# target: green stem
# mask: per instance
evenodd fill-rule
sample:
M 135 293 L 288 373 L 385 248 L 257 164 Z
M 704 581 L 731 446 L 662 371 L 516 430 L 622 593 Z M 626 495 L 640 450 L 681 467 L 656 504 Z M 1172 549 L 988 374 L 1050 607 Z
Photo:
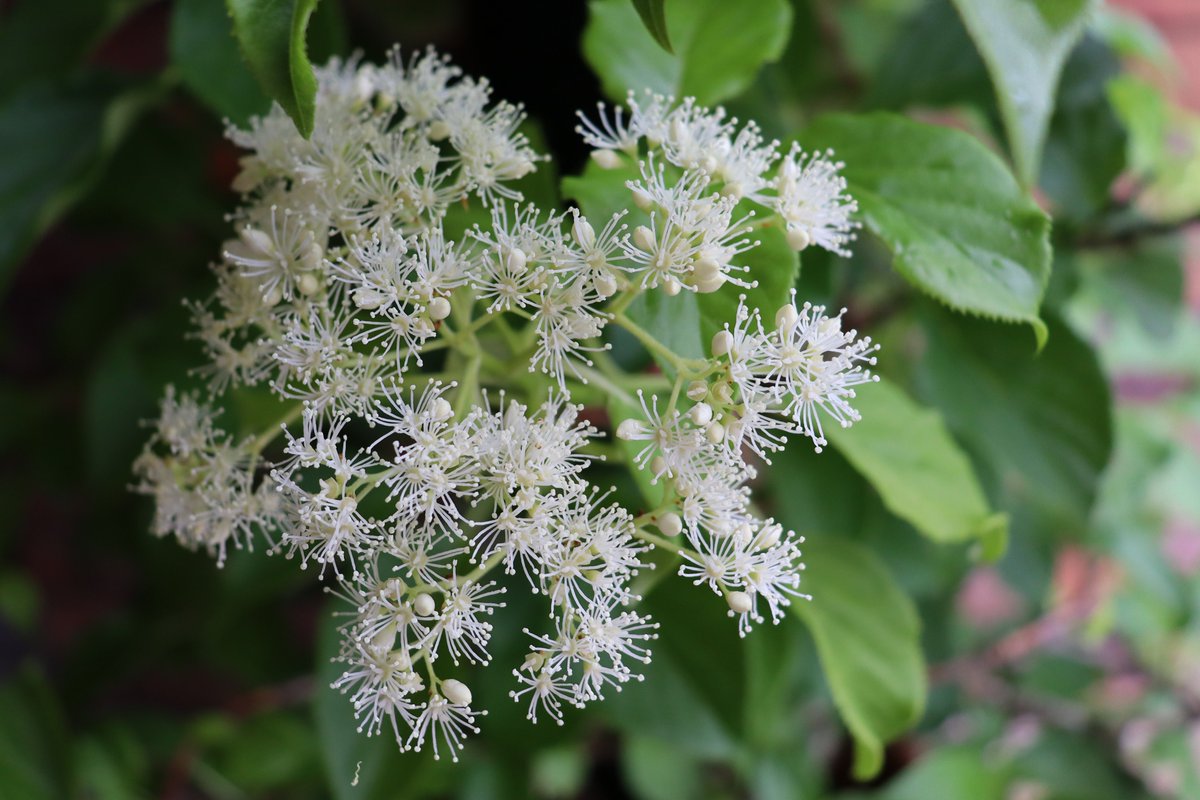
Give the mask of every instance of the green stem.
M 289 407 L 285 414 L 253 440 L 251 447 L 252 454 L 257 455 L 281 433 L 285 426 L 289 425 L 299 419 L 303 412 L 304 404 L 296 403 Z

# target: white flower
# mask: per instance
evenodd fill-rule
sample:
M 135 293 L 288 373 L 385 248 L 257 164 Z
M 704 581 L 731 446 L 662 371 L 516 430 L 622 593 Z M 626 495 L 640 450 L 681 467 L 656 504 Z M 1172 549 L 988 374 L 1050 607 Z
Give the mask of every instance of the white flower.
M 851 255 L 846 245 L 855 238 L 853 230 L 860 226 L 849 218 L 858 210 L 857 202 L 846 194 L 847 182 L 838 172 L 845 166 L 840 162 L 831 161 L 832 151 L 823 154 L 816 152 L 804 153 L 798 144 L 794 144 L 780 164 L 776 181 L 777 196 L 773 204 L 775 209 L 786 222 L 789 243 L 799 251 L 811 243 L 844 257 Z

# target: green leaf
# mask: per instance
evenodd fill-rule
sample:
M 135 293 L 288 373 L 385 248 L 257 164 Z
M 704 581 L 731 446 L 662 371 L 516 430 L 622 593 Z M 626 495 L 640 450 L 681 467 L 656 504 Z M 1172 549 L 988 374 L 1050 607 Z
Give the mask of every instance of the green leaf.
M 1069 327 L 1053 318 L 1048 319 L 1051 336 L 1046 348 L 1036 357 L 1020 339 L 994 324 L 957 317 L 931 309 L 924 323 L 929 347 L 918 365 L 918 382 L 926 396 L 938 405 L 954 433 L 986 467 L 991 479 L 993 501 L 1012 515 L 1015 530 L 1035 521 L 1041 530 L 1054 535 L 1081 533 L 1085 528 L 1099 477 L 1110 456 L 1112 426 L 1109 389 L 1093 352 Z
M 223 4 L 208 0 L 180 0 L 174 5 L 169 36 L 170 57 L 184 84 L 215 112 L 238 125 L 244 125 L 251 116 L 265 113 L 270 108 L 270 101 L 249 71 L 232 35 L 232 21 Z
M 1003 515 L 993 514 L 968 459 L 950 435 L 940 414 L 931 409 L 921 407 L 891 383 L 881 382 L 860 388 L 853 404 L 863 418 L 848 429 L 833 424 L 826 427 L 828 439 L 842 454 L 878 491 L 886 507 L 926 536 L 938 542 L 955 542 L 977 537 L 989 539 L 1003 535 L 1007 523 Z
M 306 137 L 311 135 L 314 122 L 316 87 L 316 79 L 307 54 L 305 38 L 308 22 L 319 0 L 225 0 L 233 21 L 233 30 L 250 69 L 265 92 L 278 103 L 292 119 L 300 133 Z
M 1019 177 L 1026 186 L 1031 186 L 1037 177 L 1043 144 L 1052 112 L 1055 93 L 1062 68 L 1068 54 L 1082 33 L 1090 13 L 1096 4 L 1095 0 L 953 0 L 990 72 Z
M 646 29 L 661 46 L 669 53 L 673 52 L 666 23 L 664 5 L 666 0 L 632 0 L 633 5 L 641 18 Z
M 836 707 L 855 740 L 854 775 L 862 780 L 878 773 L 882 765 L 884 744 L 917 723 L 923 712 L 927 688 L 925 666 L 919 643 L 919 620 L 911 599 L 897 586 L 885 567 L 871 551 L 843 539 L 824 536 L 811 540 L 805 551 L 804 590 L 813 596 L 811 601 L 797 601 L 790 607 L 811 631 Z
M 664 11 L 666 26 L 674 52 L 666 52 L 639 21 L 638 12 L 628 0 L 593 0 L 589 5 L 590 14 L 583 40 L 584 55 L 601 80 L 605 92 L 614 99 L 623 100 L 627 92 L 648 89 L 678 97 L 695 96 L 700 103 L 710 105 L 740 93 L 749 86 L 763 63 L 777 60 L 784 51 L 791 24 L 791 8 L 785 0 L 744 0 L 734 3 L 718 0 L 667 0 Z
M 0 163 L 0 289 L 6 280 L 9 271 L 24 255 L 41 234 L 74 205 L 99 178 L 106 163 L 141 111 L 160 94 L 162 88 L 154 84 L 132 89 L 106 81 L 91 78 L 58 83 L 38 83 L 27 86 L 0 104 L 0 150 L 19 155 Z
M 970 798 L 974 800 L 1004 800 L 1008 783 L 1007 770 L 989 764 L 987 759 L 980 759 L 979 745 L 943 747 L 924 756 L 903 773 L 879 796 L 879 800 L 931 800 L 935 798 Z
M 1126 132 L 1108 97 L 1107 84 L 1120 70 L 1120 63 L 1114 53 L 1097 39 L 1089 35 L 1074 49 L 1064 68 L 1054 111 L 1050 123 L 1039 174 L 1039 186 L 1052 199 L 1056 219 L 1088 220 L 1110 205 L 1111 185 L 1126 166 Z
M 0 800 L 51 800 L 68 796 L 71 781 L 70 744 L 61 709 L 48 683 L 39 670 L 27 665 L 6 676 L 0 687 Z
M 834 148 L 846 165 L 844 171 L 852 195 L 858 200 L 865 226 L 891 249 L 894 267 L 915 286 L 956 310 L 1000 320 L 1030 323 L 1042 343 L 1046 330 L 1037 313 L 1050 272 L 1049 219 L 1018 185 L 1004 165 L 976 139 L 961 131 L 915 122 L 893 114 L 877 113 L 862 115 L 829 115 L 819 118 L 800 138 L 808 149 Z

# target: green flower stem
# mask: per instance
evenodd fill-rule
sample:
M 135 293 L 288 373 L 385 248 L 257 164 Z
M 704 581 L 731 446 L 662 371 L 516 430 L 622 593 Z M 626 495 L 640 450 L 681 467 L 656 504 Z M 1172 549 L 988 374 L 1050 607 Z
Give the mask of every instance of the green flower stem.
M 255 457 L 280 434 L 284 428 L 300 418 L 304 407 L 302 403 L 296 403 L 289 406 L 285 414 L 257 437 L 253 441 L 251 445 L 251 452 Z

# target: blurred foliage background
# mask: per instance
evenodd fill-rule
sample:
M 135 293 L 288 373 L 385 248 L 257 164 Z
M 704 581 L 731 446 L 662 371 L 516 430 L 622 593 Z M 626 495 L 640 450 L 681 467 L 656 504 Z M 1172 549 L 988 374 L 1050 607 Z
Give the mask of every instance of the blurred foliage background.
M 922 719 L 887 746 L 881 771 L 866 784 L 853 778 L 851 740 L 839 721 L 809 629 L 793 623 L 738 639 L 711 599 L 663 586 L 648 601 L 665 628 L 646 681 L 559 728 L 530 726 L 510 701 L 505 670 L 489 670 L 484 733 L 457 766 L 396 753 L 393 742 L 358 738 L 344 700 L 331 692 L 323 594 L 311 577 L 260 553 L 237 553 L 224 568 L 147 534 L 150 504 L 128 493 L 129 471 L 164 383 L 184 383 L 199 358 L 180 299 L 209 292 L 208 266 L 226 235 L 238 152 L 222 138 L 222 118 L 242 122 L 269 102 L 241 60 L 218 0 L 15 0 L 0 7 L 0 471 L 0 799 L 46 798 L 819 798 L 1058 800 L 1200 797 L 1200 242 L 1200 116 L 1196 116 L 1200 8 L 1188 0 L 1109 3 L 1020 1 L 1081 30 L 1038 45 L 1043 62 L 1008 64 L 989 1 L 964 16 L 946 0 L 754 0 L 722 20 L 719 3 L 664 4 L 675 56 L 658 49 L 627 0 L 564 4 L 321 0 L 307 31 L 313 61 L 357 50 L 378 61 L 394 41 L 411 50 L 432 43 L 526 109 L 565 176 L 581 171 L 588 154 L 574 134 L 574 111 L 643 78 L 721 101 L 782 139 L 796 135 L 824 111 L 891 111 L 963 131 L 1005 158 L 1053 218 L 1054 269 L 1041 311 L 1050 338 L 1039 354 L 1029 328 L 954 315 L 912 289 L 890 265 L 902 256 L 864 235 L 851 262 L 804 253 L 800 294 L 851 308 L 855 325 L 884 343 L 881 372 L 947 425 L 994 507 L 1010 518 L 1008 548 L 991 564 L 970 544 L 942 545 L 919 533 L 933 512 L 850 446 L 815 455 L 795 446 L 769 473 L 765 503 L 793 528 L 879 557 L 845 580 L 857 597 L 843 623 L 871 626 L 872 604 L 887 603 L 870 569 L 889 574 L 918 608 L 929 695 Z M 496 631 L 497 665 L 516 659 L 517 631 Z M 1039 98 L 1037 70 L 1058 58 L 1063 77 Z M 885 686 L 893 666 L 866 653 L 858 666 Z M 1043 149 L 1026 140 L 1038 115 L 1049 120 Z M 253 418 L 253 397 L 230 411 Z

